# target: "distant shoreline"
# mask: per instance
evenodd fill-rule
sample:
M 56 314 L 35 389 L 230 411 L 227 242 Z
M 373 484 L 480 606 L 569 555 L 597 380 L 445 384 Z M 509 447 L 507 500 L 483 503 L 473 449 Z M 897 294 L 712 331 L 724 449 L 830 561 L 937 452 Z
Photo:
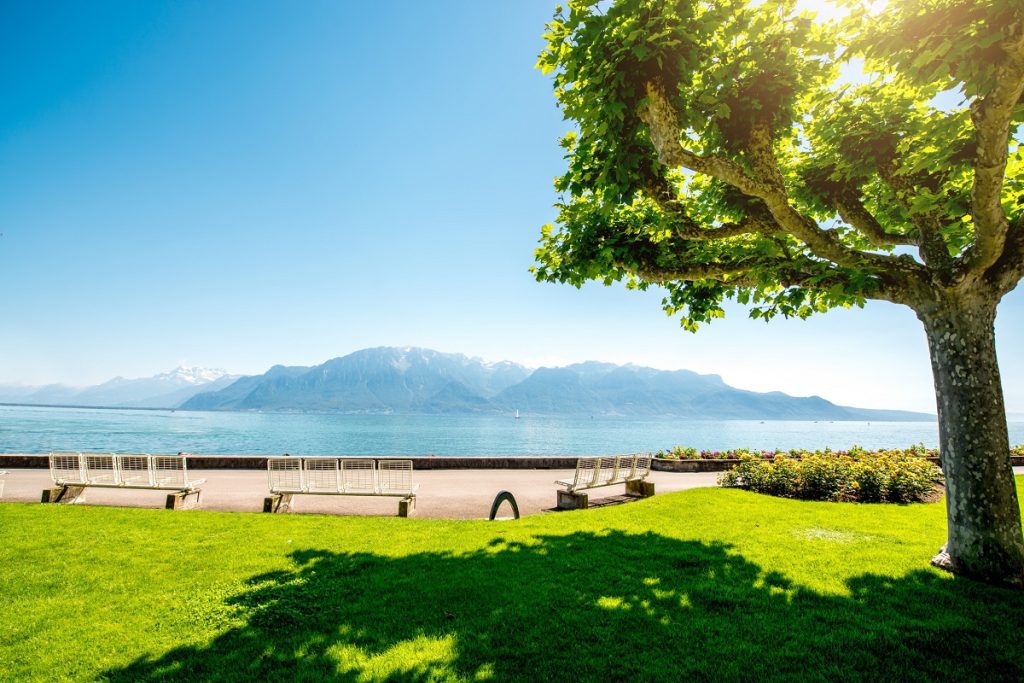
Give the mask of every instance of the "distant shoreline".
M 274 410 L 261 409 L 233 410 L 225 409 L 209 410 L 178 408 L 62 404 L 48 404 L 0 402 L 0 407 L 10 407 L 136 411 L 165 412 L 192 412 L 216 414 L 318 415 L 420 417 L 499 417 L 506 414 L 502 412 L 468 412 L 464 413 L 420 412 L 368 412 L 358 411 L 344 412 L 325 410 L 306 410 L 302 409 Z M 701 417 L 670 414 L 645 415 L 639 414 L 606 414 L 590 415 L 582 413 L 532 413 L 522 418 L 543 418 L 610 419 L 702 421 L 772 422 L 849 423 L 918 423 L 937 422 L 937 416 L 922 413 L 920 418 L 897 419 L 829 418 L 796 417 L 788 418 L 764 417 Z M 1008 420 L 1015 421 L 1011 415 Z
M 61 404 L 45 404 L 23 403 L 0 402 L 0 406 L 5 407 L 55 408 L 68 409 L 114 410 L 133 410 L 154 411 L 177 412 L 178 408 L 138 407 L 112 406 Z M 199 412 L 209 412 L 207 411 L 196 411 Z

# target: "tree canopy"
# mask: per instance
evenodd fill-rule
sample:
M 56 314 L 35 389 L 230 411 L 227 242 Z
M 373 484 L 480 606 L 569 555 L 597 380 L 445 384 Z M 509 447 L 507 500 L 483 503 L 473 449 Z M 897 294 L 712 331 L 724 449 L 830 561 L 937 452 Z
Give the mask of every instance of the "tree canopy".
M 840 20 L 818 21 L 790 0 L 573 0 L 550 22 L 538 67 L 553 75 L 557 101 L 575 128 L 562 139 L 569 167 L 559 179 L 558 227 L 544 226 L 534 272 L 538 279 L 579 285 L 590 279 L 665 288 L 664 308 L 690 330 L 721 315 L 727 297 L 749 305 L 752 317 L 801 316 L 878 299 L 911 306 L 924 325 L 935 382 L 949 536 L 933 564 L 972 576 L 1024 587 L 1024 537 L 1010 460 L 1005 408 L 995 349 L 994 323 L 998 301 L 1024 276 L 1024 159 L 1019 132 L 1024 116 L 1024 3 L 1020 0 L 891 0 L 878 10 L 847 0 Z
M 943 293 L 980 288 L 996 300 L 1014 287 L 1024 273 L 1024 160 L 1017 131 L 1024 118 L 1024 3 L 1008 0 L 892 0 L 878 13 L 851 0 L 839 20 L 819 21 L 791 0 L 698 2 L 693 0 L 573 0 L 549 23 L 538 68 L 553 75 L 557 102 L 576 128 L 562 139 L 569 167 L 555 183 L 561 196 L 556 227 L 545 225 L 537 255 L 536 278 L 580 285 L 586 280 L 625 281 L 632 287 L 665 286 L 665 310 L 679 314 L 688 330 L 722 315 L 726 297 L 751 305 L 752 317 L 802 316 L 875 298 L 909 305 L 919 312 Z

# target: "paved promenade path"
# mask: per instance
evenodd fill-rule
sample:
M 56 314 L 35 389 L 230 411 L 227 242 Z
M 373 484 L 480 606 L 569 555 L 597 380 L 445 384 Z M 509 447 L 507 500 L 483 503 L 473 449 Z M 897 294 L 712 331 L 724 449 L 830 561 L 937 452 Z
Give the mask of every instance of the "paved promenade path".
M 523 516 L 552 510 L 556 499 L 555 479 L 571 478 L 573 470 L 416 470 L 413 479 L 420 484 L 415 516 L 428 518 L 485 519 L 495 496 L 501 489 L 513 492 Z M 207 480 L 202 489 L 200 507 L 207 510 L 259 512 L 268 493 L 266 472 L 257 470 L 190 470 L 190 478 Z M 324 496 L 304 495 L 295 497 L 297 512 L 349 515 L 396 515 L 398 499 L 343 496 Z M 1 501 L 8 502 L 38 502 L 43 489 L 53 486 L 46 469 L 10 469 Z M 86 491 L 86 504 L 161 508 L 167 492 L 93 488 Z M 718 473 L 686 473 L 652 472 L 648 480 L 655 482 L 657 494 L 716 485 Z M 625 502 L 624 485 L 616 485 L 589 491 L 591 507 Z M 1024 467 L 1014 467 L 1015 474 L 1024 474 Z M 499 515 L 508 514 L 508 506 L 504 505 Z
M 528 470 L 491 469 L 487 470 L 416 470 L 413 480 L 420 484 L 415 517 L 473 519 L 486 518 L 495 495 L 502 490 L 509 490 L 515 497 L 522 515 L 536 514 L 554 508 L 557 488 L 553 481 L 572 477 L 573 470 Z M 259 470 L 190 470 L 190 479 L 207 479 L 202 488 L 200 508 L 207 510 L 259 512 L 268 493 L 267 473 Z M 396 498 L 340 496 L 303 495 L 295 497 L 295 511 L 347 515 L 396 515 L 398 503 Z M 53 486 L 47 469 L 8 469 L 2 502 L 39 502 L 42 490 Z M 161 508 L 167 492 L 89 488 L 85 492 L 86 504 Z M 657 494 L 715 485 L 718 473 L 686 473 L 652 472 L 648 480 L 655 483 Z M 591 506 L 625 502 L 624 484 L 589 490 Z M 498 515 L 511 514 L 505 504 Z

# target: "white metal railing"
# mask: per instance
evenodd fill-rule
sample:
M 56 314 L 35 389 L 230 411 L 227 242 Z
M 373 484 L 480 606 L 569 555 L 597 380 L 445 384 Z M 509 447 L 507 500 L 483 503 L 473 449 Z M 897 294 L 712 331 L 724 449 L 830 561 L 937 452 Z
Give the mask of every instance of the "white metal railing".
M 651 454 L 634 454 L 619 456 L 607 456 L 578 459 L 573 479 L 559 480 L 555 482 L 570 492 L 645 479 L 650 474 Z
M 51 452 L 48 457 L 51 477 L 54 483 L 61 486 L 90 486 L 132 488 L 148 488 L 172 490 L 193 490 L 206 480 L 189 481 L 186 458 L 179 456 L 157 456 L 145 454 L 113 454 L 66 452 Z

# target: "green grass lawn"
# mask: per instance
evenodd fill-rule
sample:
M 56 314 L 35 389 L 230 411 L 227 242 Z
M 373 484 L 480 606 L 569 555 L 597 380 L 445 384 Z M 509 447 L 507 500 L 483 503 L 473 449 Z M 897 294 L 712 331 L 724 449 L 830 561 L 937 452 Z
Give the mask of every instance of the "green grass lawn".
M 944 541 L 945 512 L 941 503 L 903 506 L 798 502 L 733 490 L 697 489 L 615 507 L 494 522 L 245 514 L 9 504 L 0 505 L 0 680 L 70 679 L 405 680 L 682 680 L 691 678 L 866 679 L 1024 679 L 1024 593 L 952 578 L 928 567 L 927 560 Z M 1018 493 L 1024 500 L 1024 477 L 1017 477 Z

